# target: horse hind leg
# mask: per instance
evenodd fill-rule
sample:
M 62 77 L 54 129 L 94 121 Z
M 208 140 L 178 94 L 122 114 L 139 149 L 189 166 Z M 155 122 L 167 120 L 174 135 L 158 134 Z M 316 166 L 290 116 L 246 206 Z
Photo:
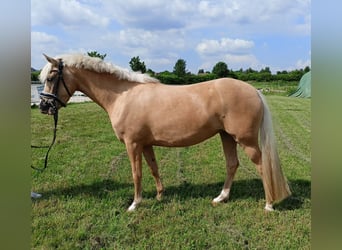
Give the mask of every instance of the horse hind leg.
M 235 174 L 239 164 L 236 148 L 237 144 L 233 138 L 232 136 L 225 132 L 221 132 L 220 134 L 223 147 L 223 149 L 226 161 L 226 166 L 227 174 L 222 191 L 221 191 L 220 195 L 213 199 L 212 204 L 215 205 L 221 202 L 228 200 L 231 187 Z
M 152 146 L 147 146 L 143 148 L 143 154 L 146 161 L 148 165 L 155 180 L 157 192 L 157 197 L 156 195 L 157 200 L 161 200 L 164 189 L 161 181 L 158 169 L 158 167 L 155 156 L 154 151 Z
M 268 211 L 274 211 L 272 203 L 274 203 L 273 202 L 270 195 L 266 192 L 265 186 L 265 182 L 263 177 L 262 164 L 262 154 L 258 145 L 257 141 L 253 143 L 247 143 L 241 142 L 242 147 L 247 155 L 255 165 L 258 172 L 262 180 L 265 192 L 266 200 L 265 210 Z

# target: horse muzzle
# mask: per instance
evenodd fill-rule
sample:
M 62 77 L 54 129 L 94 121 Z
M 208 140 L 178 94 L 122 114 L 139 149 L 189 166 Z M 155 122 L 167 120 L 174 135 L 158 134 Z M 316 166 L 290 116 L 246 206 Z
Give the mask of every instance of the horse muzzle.
M 41 113 L 46 114 L 52 115 L 56 113 L 60 107 L 66 107 L 66 104 L 55 95 L 53 94 L 42 92 L 40 95 L 41 101 L 39 107 L 41 111 Z
M 57 111 L 58 107 L 57 109 L 56 101 L 53 99 L 42 98 L 39 105 L 40 110 L 42 114 L 54 115 Z

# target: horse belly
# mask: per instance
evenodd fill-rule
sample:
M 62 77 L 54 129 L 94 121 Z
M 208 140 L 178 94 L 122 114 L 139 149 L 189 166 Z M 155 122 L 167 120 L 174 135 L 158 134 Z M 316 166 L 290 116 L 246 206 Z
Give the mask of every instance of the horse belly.
M 216 119 L 209 119 L 205 122 L 201 122 L 197 120 L 192 121 L 190 120 L 185 120 L 180 119 L 176 120 L 167 124 L 164 123 L 157 127 L 151 127 L 152 141 L 152 145 L 163 146 L 175 147 L 190 146 L 199 143 L 211 137 L 220 131 L 221 127 L 219 123 Z
M 210 131 L 210 133 L 200 133 L 184 134 L 180 136 L 178 135 L 168 135 L 155 138 L 153 140 L 151 144 L 156 146 L 177 147 L 182 147 L 194 145 L 200 143 L 216 134 L 219 131 Z

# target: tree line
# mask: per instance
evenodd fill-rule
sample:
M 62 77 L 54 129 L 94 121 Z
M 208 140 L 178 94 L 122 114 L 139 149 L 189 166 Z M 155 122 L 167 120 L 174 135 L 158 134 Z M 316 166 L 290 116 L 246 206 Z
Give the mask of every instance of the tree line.
M 175 64 L 172 72 L 166 71 L 156 73 L 151 69 L 147 69 L 145 62 L 142 61 L 139 56 L 134 56 L 129 62 L 130 68 L 136 72 L 146 73 L 158 79 L 163 83 L 168 84 L 191 84 L 215 79 L 225 77 L 229 77 L 245 81 L 267 82 L 272 81 L 299 81 L 304 74 L 310 71 L 310 67 L 308 66 L 303 69 L 298 69 L 290 71 L 279 71 L 273 74 L 268 66 L 258 71 L 251 68 L 245 69 L 241 69 L 236 71 L 229 69 L 227 64 L 221 61 L 215 64 L 212 71 L 204 71 L 204 69 L 200 69 L 196 74 L 189 72 L 186 67 L 186 61 L 183 59 L 178 59 Z M 101 58 L 103 60 L 106 56 L 106 54 L 101 54 L 96 51 L 92 51 L 87 53 L 89 56 Z M 39 71 L 31 71 L 31 81 L 38 81 Z
M 259 71 L 249 68 L 245 70 L 241 69 L 236 71 L 230 70 L 225 62 L 219 62 L 215 64 L 211 72 L 209 71 L 204 71 L 204 69 L 200 69 L 196 75 L 186 70 L 186 61 L 183 59 L 178 59 L 175 64 L 172 72 L 167 71 L 156 73 L 150 69 L 146 70 L 145 62 L 140 62 L 139 57 L 133 57 L 130 62 L 131 68 L 132 70 L 150 74 L 151 76 L 155 77 L 165 84 L 191 84 L 215 79 L 219 78 L 228 77 L 238 79 L 244 81 L 269 82 L 272 81 L 299 81 L 303 75 L 311 70 L 309 66 L 308 66 L 303 69 L 298 69 L 290 71 L 279 71 L 274 74 L 273 75 L 269 67 L 265 67 Z M 143 68 L 139 68 L 139 64 L 143 64 Z

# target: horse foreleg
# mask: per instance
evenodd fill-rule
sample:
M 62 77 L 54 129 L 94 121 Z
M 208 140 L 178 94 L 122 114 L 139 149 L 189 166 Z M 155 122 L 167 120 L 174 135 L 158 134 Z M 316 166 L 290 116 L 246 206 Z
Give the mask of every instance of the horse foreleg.
M 139 145 L 135 143 L 126 143 L 126 147 L 129 158 L 131 165 L 132 173 L 134 184 L 134 199 L 132 203 L 128 209 L 128 211 L 133 211 L 142 200 L 142 183 L 141 185 L 142 177 L 142 147 Z
M 145 159 L 147 163 L 150 168 L 152 174 L 155 180 L 157 192 L 157 197 L 156 195 L 157 200 L 161 200 L 164 189 L 160 179 L 158 168 L 158 167 L 155 156 L 154 151 L 152 146 L 147 146 L 143 148 L 143 154 Z
M 226 161 L 227 174 L 225 182 L 222 190 L 219 196 L 218 196 L 212 201 L 213 205 L 215 205 L 220 202 L 224 201 L 228 199 L 232 183 L 237 169 L 239 164 L 236 148 L 236 143 L 233 138 L 229 134 L 225 132 L 221 132 L 220 134 L 223 147 L 223 149 Z

